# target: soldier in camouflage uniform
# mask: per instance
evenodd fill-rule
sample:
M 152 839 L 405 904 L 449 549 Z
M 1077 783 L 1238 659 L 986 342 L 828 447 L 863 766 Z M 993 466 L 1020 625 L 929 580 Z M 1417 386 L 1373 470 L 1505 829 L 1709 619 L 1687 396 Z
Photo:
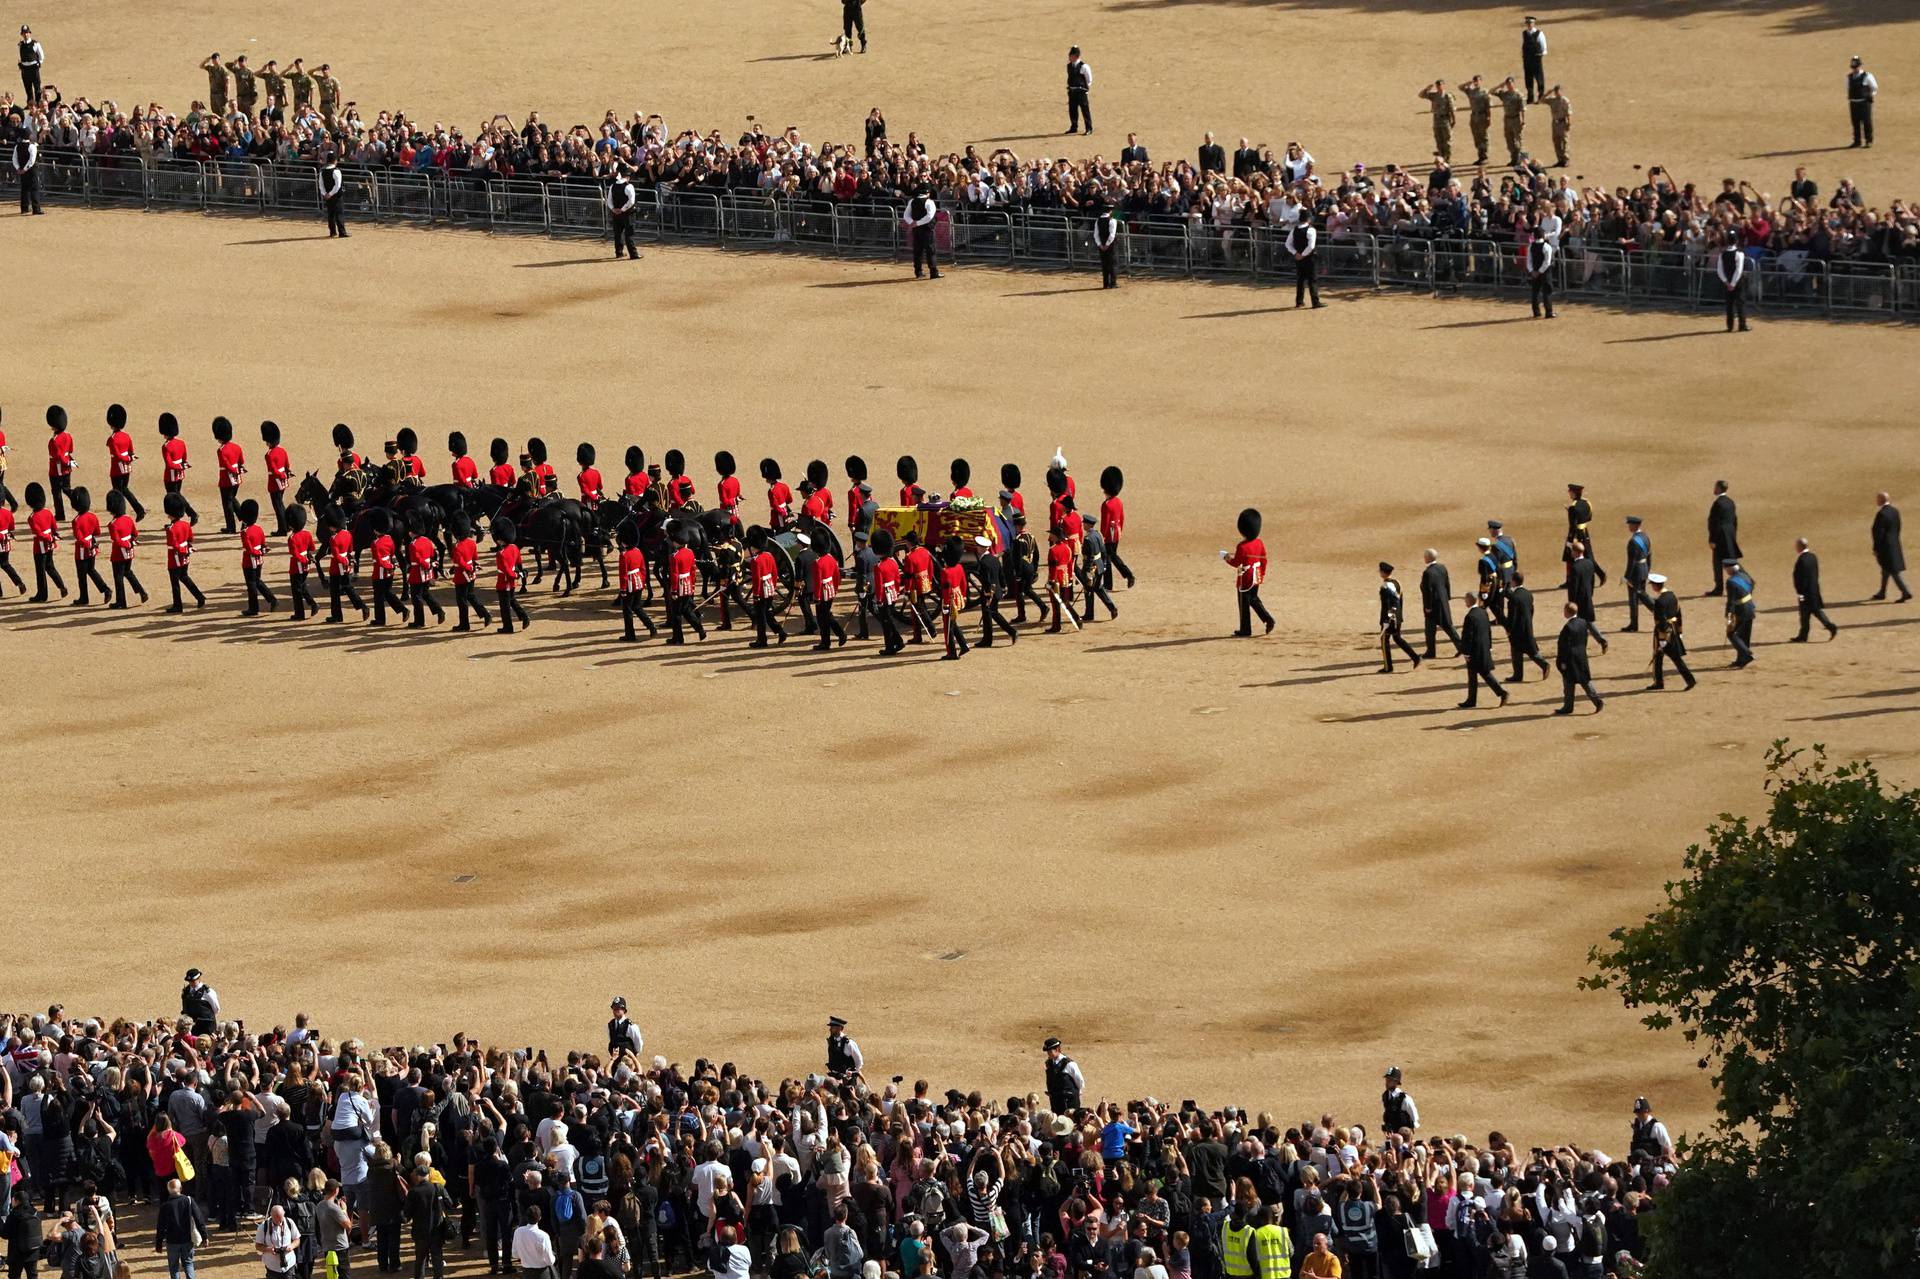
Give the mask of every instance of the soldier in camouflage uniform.
M 1491 95 L 1482 87 L 1481 78 L 1477 73 L 1463 85 L 1462 91 L 1468 100 L 1470 111 L 1470 128 L 1475 142 L 1476 154 L 1475 165 L 1485 164 L 1488 154 L 1491 113 Z
M 1516 88 L 1514 78 L 1509 76 L 1492 93 L 1499 100 L 1503 109 L 1503 125 L 1505 142 L 1510 154 L 1510 164 L 1518 166 L 1523 150 L 1526 100 L 1523 94 Z
M 1432 85 L 1422 90 L 1419 96 L 1428 101 L 1432 112 L 1432 122 L 1435 150 L 1446 161 L 1451 162 L 1451 134 L 1456 118 L 1455 99 L 1442 80 L 1436 80 Z
M 224 116 L 227 108 L 229 77 L 229 71 L 221 62 L 219 53 L 215 52 L 202 62 L 201 67 L 209 76 L 209 92 L 208 107 L 214 116 Z
M 322 116 L 331 124 L 338 111 L 340 100 L 340 82 L 330 73 L 330 64 L 322 64 L 313 78 L 318 91 L 319 106 Z
M 287 74 L 286 79 L 292 94 L 292 105 L 296 114 L 312 105 L 313 87 L 313 77 L 304 70 L 303 59 L 297 57 L 292 63 Z
M 276 59 L 269 59 L 259 74 L 265 90 L 267 112 L 270 118 L 277 121 L 283 119 L 286 96 L 285 77 L 278 69 Z
M 1555 162 L 1556 167 L 1567 167 L 1570 163 L 1567 152 L 1567 141 L 1571 126 L 1571 103 L 1557 83 L 1548 92 L 1543 99 L 1550 110 L 1552 137 L 1556 157 Z
M 246 54 L 236 56 L 229 69 L 233 79 L 237 109 L 251 119 L 255 116 L 258 100 L 258 87 L 255 75 L 247 63 Z

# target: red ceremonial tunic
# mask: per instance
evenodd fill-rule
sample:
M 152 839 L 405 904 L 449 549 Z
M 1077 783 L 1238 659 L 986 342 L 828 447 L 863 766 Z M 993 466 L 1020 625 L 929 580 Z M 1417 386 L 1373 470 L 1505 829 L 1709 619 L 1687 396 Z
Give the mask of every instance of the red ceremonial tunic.
M 290 458 L 286 448 L 276 445 L 268 449 L 265 455 L 265 462 L 268 472 L 267 490 L 271 493 L 285 491 L 290 483 L 291 473 Z
M 619 560 L 620 590 L 631 595 L 638 595 L 644 590 L 646 569 L 645 555 L 637 548 L 629 548 L 622 551 Z
M 503 592 L 511 591 L 517 586 L 520 573 L 521 548 L 514 544 L 507 544 L 496 548 L 496 589 Z
M 577 478 L 581 499 L 589 505 L 598 505 L 604 498 L 604 487 L 601 475 L 595 467 L 587 467 L 582 469 Z
M 478 548 L 477 541 L 470 536 L 455 543 L 450 553 L 452 578 L 456 585 L 469 584 L 477 580 L 477 564 Z
M 511 465 L 506 463 L 501 463 L 492 466 L 489 472 L 489 483 L 496 487 L 512 488 L 515 484 L 517 473 Z
M 264 563 L 266 548 L 266 536 L 263 529 L 257 524 L 251 524 L 241 530 L 242 562 L 245 569 L 260 569 Z
M 898 602 L 900 595 L 901 572 L 899 563 L 890 556 L 877 561 L 872 571 L 872 591 L 882 605 L 892 605 Z
M 0 554 L 10 553 L 14 531 L 15 517 L 12 511 L 4 506 L 0 506 Z
M 244 470 L 244 454 L 238 442 L 229 441 L 220 445 L 216 452 L 219 471 L 218 488 L 229 490 L 237 489 L 240 483 L 240 477 Z
M 771 526 L 776 529 L 784 528 L 791 519 L 792 491 L 783 481 L 775 481 L 768 487 L 768 498 Z
M 138 535 L 137 524 L 131 516 L 121 514 L 109 523 L 110 557 L 111 562 L 129 563 L 133 561 Z
M 130 436 L 124 431 L 116 430 L 109 435 L 108 446 L 110 463 L 109 475 L 113 477 L 123 477 L 130 476 L 135 455 L 133 443 Z
M 302 528 L 291 533 L 287 539 L 287 549 L 289 557 L 289 575 L 298 575 L 306 573 L 312 564 L 316 547 L 315 535 L 309 530 Z
M 97 543 L 101 527 L 98 517 L 91 510 L 76 515 L 71 523 L 76 561 L 87 561 L 97 558 Z
M 382 534 L 372 542 L 371 550 L 374 558 L 371 576 L 376 581 L 393 578 L 396 566 L 395 557 L 397 548 L 391 535 Z
M 967 575 L 964 565 L 943 566 L 940 571 L 941 594 L 944 606 L 957 610 L 964 608 L 968 598 Z
M 74 444 L 71 434 L 65 431 L 52 434 L 48 443 L 49 465 L 48 472 L 50 479 L 72 475 Z
M 34 554 L 51 553 L 58 544 L 58 532 L 57 523 L 54 513 L 50 510 L 44 508 L 30 513 L 28 523 L 33 539 Z
M 679 546 L 670 557 L 670 593 L 676 597 L 691 597 L 695 591 L 695 577 L 696 563 L 694 554 L 689 546 Z
M 1074 557 L 1072 547 L 1065 542 L 1058 542 L 1049 547 L 1047 557 L 1050 583 L 1057 587 L 1071 588 Z
M 634 472 L 627 475 L 624 482 L 624 493 L 628 496 L 637 498 L 644 496 L 650 484 L 650 477 L 644 472 Z
M 164 480 L 170 483 L 178 483 L 184 480 L 184 471 L 187 467 L 187 447 L 185 442 L 177 437 L 164 440 L 162 447 L 163 475 Z
M 719 509 L 730 512 L 737 506 L 741 498 L 742 488 L 736 476 L 725 476 L 720 479 L 717 486 L 717 498 Z
M 1099 512 L 1099 523 L 1102 537 L 1110 546 L 1118 543 L 1125 526 L 1125 515 L 1122 500 L 1117 496 L 1104 499 Z
M 453 482 L 459 487 L 467 489 L 478 488 L 478 466 L 470 456 L 462 455 L 453 459 L 451 466 Z
M 755 601 L 772 599 L 778 591 L 778 577 L 776 561 L 770 552 L 763 550 L 753 557 L 751 568 L 751 577 L 752 597 Z
M 839 562 L 830 553 L 822 553 L 811 568 L 811 586 L 814 600 L 821 602 L 829 602 L 836 598 L 840 574 Z
M 906 572 L 910 589 L 917 594 L 931 593 L 933 587 L 933 559 L 931 553 L 924 547 L 915 546 L 906 556 Z
M 1237 589 L 1244 591 L 1253 590 L 1260 586 L 1265 577 L 1268 563 L 1267 553 L 1261 540 L 1256 538 L 1240 542 L 1227 562 L 1237 569 L 1236 580 Z
M 169 570 L 186 569 L 194 551 L 192 527 L 185 518 L 173 522 L 167 529 L 167 566 Z
M 433 541 L 423 534 L 413 540 L 409 548 L 408 582 L 413 585 L 430 585 L 435 579 L 434 565 L 435 549 Z
M 343 528 L 332 534 L 329 540 L 329 575 L 344 577 L 351 575 L 354 544 L 351 531 Z

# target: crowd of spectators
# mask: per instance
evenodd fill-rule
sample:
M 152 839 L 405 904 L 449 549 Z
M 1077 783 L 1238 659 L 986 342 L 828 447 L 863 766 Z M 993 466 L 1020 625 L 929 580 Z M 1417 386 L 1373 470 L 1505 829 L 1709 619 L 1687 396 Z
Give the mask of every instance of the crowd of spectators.
M 1898 198 L 1876 207 L 1846 178 L 1828 190 L 1799 169 L 1782 197 L 1759 190 L 1746 181 L 1689 182 L 1656 165 L 1623 186 L 1582 185 L 1527 158 L 1509 170 L 1451 170 L 1437 158 L 1418 168 L 1358 163 L 1328 171 L 1297 141 L 1278 151 L 1246 142 L 1230 153 L 1207 136 L 1192 159 L 1153 159 L 1132 137 L 1118 156 L 1022 156 L 1007 148 L 937 153 L 915 134 L 896 140 L 875 107 L 856 142 L 808 141 L 796 125 L 773 131 L 753 120 L 729 139 L 720 129 L 673 131 L 658 114 L 606 114 L 596 125 L 553 126 L 534 111 L 518 122 L 500 114 L 468 130 L 385 110 L 368 117 L 351 101 L 329 118 L 314 107 L 216 116 L 196 101 L 183 116 L 163 108 L 64 98 L 50 85 L 32 112 L 0 98 L 9 131 L 31 126 L 50 158 L 81 151 L 101 163 L 151 164 L 166 159 L 315 163 L 332 154 L 348 167 L 437 173 L 456 180 L 526 179 L 591 186 L 622 170 L 660 191 L 753 192 L 799 202 L 897 206 L 924 184 L 953 211 L 1027 210 L 1072 215 L 1109 205 L 1137 229 L 1179 230 L 1211 241 L 1215 257 L 1242 255 L 1255 228 L 1285 229 L 1308 214 L 1333 241 L 1361 235 L 1523 244 L 1532 234 L 1550 234 L 1564 249 L 1607 248 L 1694 263 L 1727 242 L 1737 243 L 1756 260 L 1920 264 L 1920 208 Z
M 13 1182 L 0 1230 L 16 1260 L 47 1245 L 67 1276 L 107 1279 L 72 1260 L 96 1256 L 110 1271 L 132 1228 L 115 1210 L 154 1200 L 171 1279 L 191 1279 L 198 1240 L 231 1230 L 256 1245 L 270 1279 L 347 1275 L 371 1251 L 382 1274 L 400 1270 L 406 1242 L 419 1276 L 459 1252 L 526 1279 L 606 1279 L 703 1269 L 721 1279 L 1216 1279 L 1302 1275 L 1597 1278 L 1637 1271 L 1642 1215 L 1655 1207 L 1673 1169 L 1672 1140 L 1643 1108 L 1621 1158 L 1572 1145 L 1523 1148 L 1506 1136 L 1428 1135 L 1392 1071 L 1380 1131 L 1329 1113 L 1292 1120 L 1231 1105 L 1095 1100 L 1074 1072 L 1071 1099 L 1039 1094 L 1001 1098 L 902 1080 L 869 1085 L 871 1065 L 765 1082 L 725 1062 L 647 1057 L 621 1003 L 604 1053 L 486 1046 L 456 1032 L 445 1044 L 378 1048 L 315 1028 L 304 1015 L 266 1032 L 221 1019 L 209 998 L 194 1015 L 148 1021 L 70 1017 L 61 1008 L 0 1018 L 0 1182 Z

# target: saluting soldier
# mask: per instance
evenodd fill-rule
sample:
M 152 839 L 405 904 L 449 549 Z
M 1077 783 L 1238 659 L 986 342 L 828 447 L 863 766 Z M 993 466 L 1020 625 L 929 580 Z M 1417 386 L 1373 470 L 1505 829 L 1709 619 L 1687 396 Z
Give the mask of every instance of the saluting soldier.
M 1798 634 L 1789 642 L 1804 643 L 1808 640 L 1811 621 L 1817 618 L 1826 629 L 1830 640 L 1836 636 L 1839 628 L 1830 621 L 1825 612 L 1819 574 L 1818 556 L 1811 550 L 1809 540 L 1802 536 L 1796 540 L 1796 557 L 1793 570 L 1793 581 L 1797 599 L 1800 623 Z
M 229 71 L 221 61 L 220 54 L 216 51 L 203 61 L 201 68 L 209 76 L 209 109 L 216 116 L 226 115 L 229 90 Z
M 237 110 L 250 119 L 254 118 L 258 103 L 258 89 L 257 78 L 248 64 L 246 54 L 236 56 L 228 68 L 232 78 Z
M 1652 594 L 1642 600 L 1652 612 L 1654 626 L 1653 682 L 1650 687 L 1655 690 L 1664 688 L 1664 663 L 1670 660 L 1690 692 L 1697 682 L 1684 661 L 1686 650 L 1683 634 L 1683 614 L 1678 596 L 1667 588 L 1667 578 L 1658 572 L 1648 576 L 1648 584 Z
M 1412 662 L 1416 670 L 1421 663 L 1421 657 L 1404 639 L 1401 629 L 1404 615 L 1404 599 L 1400 585 L 1393 576 L 1394 565 L 1382 560 L 1378 566 L 1381 583 L 1379 590 L 1379 623 L 1383 664 L 1378 673 L 1393 673 L 1393 649 L 1396 645 Z
M 1462 641 L 1451 620 L 1451 590 L 1448 569 L 1439 561 L 1437 550 L 1428 547 L 1423 553 L 1424 566 L 1420 583 L 1425 633 L 1425 659 L 1432 660 L 1436 655 L 1435 645 L 1437 632 L 1445 631 L 1458 653 L 1462 648 Z
M 1493 96 L 1500 101 L 1503 111 L 1504 140 L 1509 151 L 1509 163 L 1517 167 L 1522 157 L 1527 99 L 1516 89 L 1514 79 L 1510 76 L 1493 90 Z
M 1589 637 L 1599 642 L 1603 654 L 1607 651 L 1608 643 L 1589 620 L 1580 616 L 1574 604 L 1570 602 L 1564 606 L 1565 621 L 1557 642 L 1556 666 L 1561 674 L 1563 685 L 1563 704 L 1553 714 L 1568 715 L 1573 713 L 1575 688 L 1581 688 L 1592 703 L 1596 713 L 1603 709 L 1604 702 L 1593 686 L 1587 646 Z
M 1466 700 L 1457 705 L 1460 710 L 1476 707 L 1479 684 L 1483 681 L 1498 698 L 1501 706 L 1506 705 L 1508 694 L 1498 681 L 1493 668 L 1492 620 L 1474 592 L 1467 592 L 1461 598 L 1467 607 L 1463 622 L 1468 685 Z
M 1571 127 L 1571 110 L 1570 101 L 1557 83 L 1545 94 L 1544 101 L 1550 109 L 1552 137 L 1556 158 L 1554 167 L 1566 167 L 1570 164 L 1567 151 L 1567 142 Z
M 1469 104 L 1470 129 L 1476 149 L 1475 165 L 1483 165 L 1487 162 L 1492 106 L 1492 95 L 1482 86 L 1482 77 L 1476 73 L 1463 85 L 1462 91 Z
M 277 122 L 283 119 L 286 102 L 286 77 L 279 71 L 276 59 L 269 59 L 262 68 L 259 76 L 264 88 L 267 117 Z
M 1533 595 L 1524 584 L 1524 574 L 1516 574 L 1507 602 L 1506 624 L 1509 637 L 1513 671 L 1510 682 L 1523 683 L 1524 663 L 1529 659 L 1539 666 L 1543 675 L 1548 671 L 1548 665 L 1540 653 L 1535 632 L 1535 611 Z
M 1753 578 L 1736 557 L 1728 557 L 1722 562 L 1726 573 L 1726 606 L 1728 638 L 1737 656 L 1731 665 L 1735 669 L 1743 668 L 1755 661 L 1751 648 L 1752 631 L 1756 613 Z
M 1428 101 L 1431 112 L 1435 151 L 1444 160 L 1451 162 L 1451 135 L 1456 119 L 1455 99 L 1443 80 L 1437 79 L 1432 84 L 1421 91 L 1419 96 Z
M 319 108 L 324 118 L 331 123 L 337 113 L 341 96 L 340 82 L 331 74 L 330 65 L 323 63 L 318 69 L 313 78 L 318 95 Z
M 1879 589 L 1871 598 L 1877 601 L 1884 601 L 1889 580 L 1900 590 L 1899 603 L 1905 603 L 1913 597 L 1902 576 L 1905 569 L 1904 553 L 1901 541 L 1901 516 L 1885 491 L 1876 494 L 1876 511 L 1871 528 L 1873 554 L 1881 575 Z
M 1629 623 L 1623 630 L 1636 633 L 1639 629 L 1638 619 L 1647 580 L 1651 570 L 1651 548 L 1650 539 L 1643 529 L 1643 519 L 1630 515 L 1624 519 L 1630 533 L 1626 546 L 1626 565 L 1624 576 L 1629 613 Z
M 305 71 L 302 58 L 294 58 L 285 79 L 291 91 L 292 106 L 297 114 L 310 106 L 312 102 L 313 84 L 312 76 Z

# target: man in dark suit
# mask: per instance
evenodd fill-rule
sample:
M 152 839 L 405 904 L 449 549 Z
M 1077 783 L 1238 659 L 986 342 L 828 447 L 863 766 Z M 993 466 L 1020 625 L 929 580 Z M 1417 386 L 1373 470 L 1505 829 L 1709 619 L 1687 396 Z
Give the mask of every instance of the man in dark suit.
M 1817 555 L 1811 551 L 1808 539 L 1801 537 L 1796 542 L 1797 553 L 1793 571 L 1793 582 L 1798 602 L 1800 624 L 1798 633 L 1790 642 L 1803 643 L 1808 641 L 1811 620 L 1817 618 L 1826 629 L 1830 639 L 1837 635 L 1838 627 L 1832 623 L 1825 613 L 1821 590 Z
M 405 1202 L 405 1211 L 415 1255 L 414 1279 L 425 1279 L 430 1272 L 432 1279 L 444 1279 L 444 1250 L 452 1204 L 446 1188 L 429 1180 L 428 1169 L 417 1167 L 413 1171 L 413 1183 Z
M 1420 583 L 1426 641 L 1424 657 L 1429 660 L 1435 657 L 1436 632 L 1444 631 L 1453 643 L 1456 651 L 1461 651 L 1461 639 L 1452 622 L 1450 610 L 1451 599 L 1449 574 L 1445 566 L 1439 562 L 1436 550 L 1429 548 L 1423 553 L 1424 567 Z
M 1571 601 L 1564 606 L 1565 621 L 1557 643 L 1556 666 L 1561 674 L 1563 685 L 1563 705 L 1553 713 L 1560 715 L 1573 714 L 1575 687 L 1581 688 L 1592 703 L 1596 713 L 1603 709 L 1604 701 L 1593 688 L 1587 645 L 1589 637 L 1598 641 L 1604 654 L 1607 650 L 1607 642 L 1586 618 L 1580 617 L 1575 605 Z
M 1258 151 L 1251 146 L 1248 139 L 1243 137 L 1233 156 L 1233 175 L 1236 179 L 1247 180 L 1260 171 L 1260 159 Z
M 1121 151 L 1120 160 L 1123 166 L 1136 163 L 1145 164 L 1150 162 L 1148 150 L 1144 145 L 1138 144 L 1136 134 L 1128 133 L 1127 144 Z
M 1492 620 L 1476 594 L 1469 591 L 1462 598 L 1467 607 L 1463 623 L 1465 635 L 1464 646 L 1467 660 L 1468 684 L 1467 699 L 1458 705 L 1461 710 L 1476 707 L 1479 683 L 1483 681 L 1498 698 L 1501 706 L 1506 704 L 1509 696 L 1498 681 L 1493 668 Z
M 1572 559 L 1568 567 L 1567 587 L 1568 601 L 1576 606 L 1579 616 L 1591 623 L 1595 618 L 1593 601 L 1596 584 L 1596 566 L 1586 553 L 1585 542 L 1576 541 L 1570 544 Z
M 1511 586 L 1505 591 L 1506 599 L 1505 624 L 1509 634 L 1513 671 L 1510 682 L 1524 682 L 1524 664 L 1529 658 L 1539 666 L 1544 675 L 1549 668 L 1547 663 L 1540 654 L 1534 627 L 1534 601 L 1530 591 L 1524 584 L 1524 574 L 1516 572 Z
M 1705 595 L 1718 597 L 1724 593 L 1724 561 L 1739 558 L 1741 554 L 1737 540 L 1737 512 L 1735 502 L 1728 493 L 1728 483 L 1724 480 L 1717 480 L 1714 487 L 1715 495 L 1707 516 L 1707 528 L 1714 569 L 1714 587 Z
M 1889 493 L 1881 492 L 1876 495 L 1876 511 L 1871 530 L 1874 556 L 1881 573 L 1880 587 L 1871 599 L 1884 600 L 1889 579 L 1901 590 L 1898 602 L 1905 603 L 1913 597 L 1902 577 L 1905 567 L 1904 555 L 1901 543 L 1901 513 L 1892 505 Z
M 1203 143 L 1198 149 L 1197 157 L 1199 168 L 1204 172 L 1212 172 L 1218 174 L 1225 174 L 1225 149 L 1216 143 L 1213 135 L 1210 131 L 1205 134 Z

